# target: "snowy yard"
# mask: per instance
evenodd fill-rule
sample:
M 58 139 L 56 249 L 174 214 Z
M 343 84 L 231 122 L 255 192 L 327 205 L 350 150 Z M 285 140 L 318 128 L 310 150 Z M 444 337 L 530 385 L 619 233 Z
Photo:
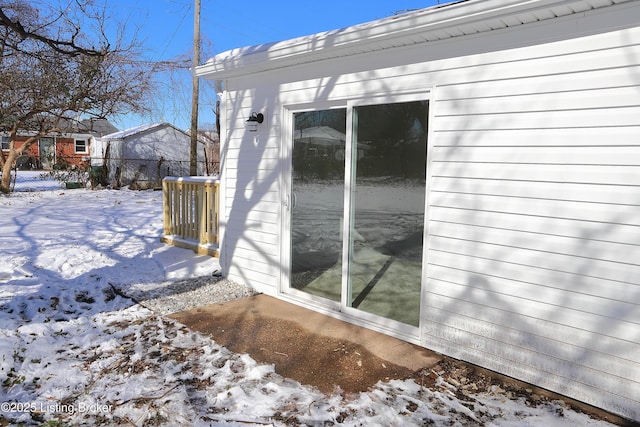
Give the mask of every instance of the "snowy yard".
M 0 425 L 37 425 L 48 421 L 52 424 L 206 426 L 289 425 L 472 426 L 603 426 L 610 425 L 569 409 L 562 403 L 543 400 L 536 407 L 498 388 L 461 397 L 455 385 L 441 381 L 431 390 L 411 380 L 380 383 L 369 392 L 348 396 L 338 392 L 328 395 L 277 375 L 271 365 L 260 365 L 246 355 L 232 353 L 210 339 L 158 315 L 122 296 L 116 289 L 164 287 L 177 280 L 208 276 L 219 268 L 217 260 L 159 243 L 162 223 L 161 192 L 63 190 L 54 182 L 38 182 L 37 173 L 20 172 L 17 194 L 0 198 L 0 407 Z

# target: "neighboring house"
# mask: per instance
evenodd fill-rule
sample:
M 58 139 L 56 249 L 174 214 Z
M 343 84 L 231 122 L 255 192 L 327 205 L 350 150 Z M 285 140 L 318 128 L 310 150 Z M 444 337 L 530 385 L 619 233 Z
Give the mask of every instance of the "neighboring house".
M 217 55 L 196 70 L 198 75 L 224 84 L 221 109 L 220 258 L 224 276 L 266 293 L 482 366 L 640 421 L 640 2 L 612 0 L 529 0 L 470 0 L 411 12 L 348 28 L 277 43 L 234 50 Z M 300 134 L 331 128 L 328 140 L 305 143 Z M 336 147 L 344 134 L 344 159 Z
M 60 126 L 68 130 L 61 132 L 56 132 L 40 138 L 18 159 L 17 164 L 18 168 L 41 169 L 51 169 L 55 167 L 88 166 L 89 162 L 90 148 L 94 140 L 107 133 L 111 133 L 118 130 L 107 120 L 86 119 L 81 121 L 69 121 Z M 18 148 L 34 133 L 24 132 L 17 136 L 15 143 Z M 9 134 L 2 134 L 2 151 L 8 151 L 10 142 Z
M 155 123 L 135 127 L 122 131 L 103 136 L 92 153 L 92 164 L 96 166 L 106 164 L 108 181 L 118 186 L 131 185 L 141 188 L 147 188 L 160 187 L 162 178 L 166 176 L 182 176 L 189 175 L 190 165 L 190 136 L 186 133 L 167 123 Z M 204 144 L 199 143 L 198 150 L 198 175 L 203 175 L 205 170 L 204 163 Z

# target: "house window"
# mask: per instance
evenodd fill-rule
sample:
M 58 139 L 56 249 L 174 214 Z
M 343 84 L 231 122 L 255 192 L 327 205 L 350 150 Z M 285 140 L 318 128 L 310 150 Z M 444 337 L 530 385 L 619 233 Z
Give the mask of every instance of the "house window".
M 4 150 L 9 150 L 10 146 L 10 141 L 11 141 L 10 137 L 4 136 L 2 136 L 1 143 L 1 149 Z
M 85 140 L 75 140 L 75 153 L 86 153 L 88 152 L 87 141 Z

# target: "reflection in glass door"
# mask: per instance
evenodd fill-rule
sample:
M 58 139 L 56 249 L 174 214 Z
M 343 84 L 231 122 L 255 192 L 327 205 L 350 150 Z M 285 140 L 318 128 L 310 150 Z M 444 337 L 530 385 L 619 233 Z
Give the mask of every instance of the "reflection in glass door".
M 345 108 L 293 114 L 292 189 L 290 206 L 291 256 L 290 288 L 312 296 L 338 303 L 346 310 L 354 309 L 412 326 L 419 326 L 425 212 L 428 100 L 399 103 L 353 106 L 350 115 Z M 352 131 L 347 142 L 347 125 Z
M 414 326 L 419 324 L 426 180 L 427 129 L 428 101 L 361 106 L 354 107 L 353 116 L 354 153 L 351 168 L 351 206 L 349 270 L 350 298 L 351 306 L 358 309 Z
M 341 298 L 343 241 L 342 234 L 344 199 L 346 108 L 329 110 L 294 113 L 294 124 L 292 170 L 291 223 L 291 287 L 313 295 L 340 302 Z

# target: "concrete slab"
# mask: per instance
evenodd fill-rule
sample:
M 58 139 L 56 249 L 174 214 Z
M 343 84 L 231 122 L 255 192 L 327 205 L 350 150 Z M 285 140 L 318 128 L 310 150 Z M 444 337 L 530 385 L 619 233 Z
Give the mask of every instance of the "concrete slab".
M 419 370 L 433 366 L 442 360 L 442 356 L 421 347 L 304 308 L 266 295 L 258 295 L 225 303 L 212 305 L 174 314 L 170 316 L 194 330 L 210 335 L 215 341 L 237 353 L 247 353 L 260 362 L 273 363 L 277 373 L 294 379 L 304 384 L 314 385 L 324 391 L 331 391 L 336 385 L 345 391 L 364 391 L 380 380 L 409 377 Z

